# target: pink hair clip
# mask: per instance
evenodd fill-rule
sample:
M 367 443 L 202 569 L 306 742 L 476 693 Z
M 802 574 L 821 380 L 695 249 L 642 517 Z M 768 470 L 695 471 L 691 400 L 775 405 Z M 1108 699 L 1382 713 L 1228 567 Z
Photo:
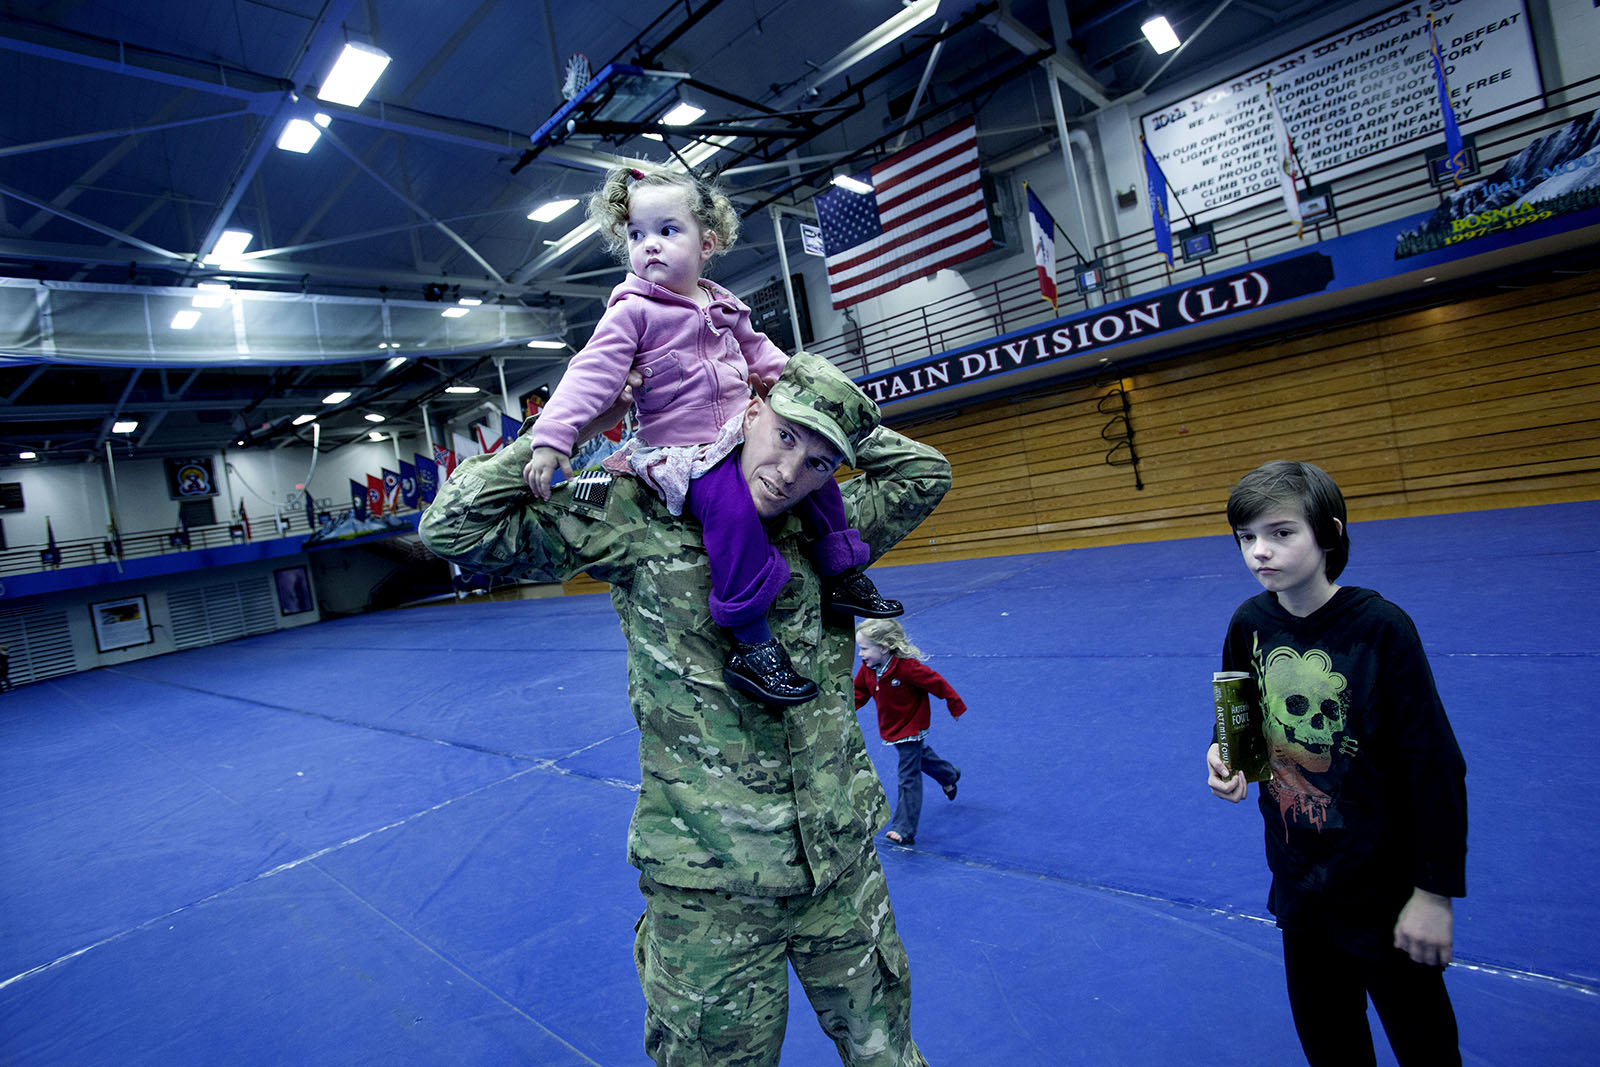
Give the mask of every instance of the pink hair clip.
M 629 172 L 634 180 L 643 180 L 646 176 L 642 170 L 635 168 L 630 168 Z

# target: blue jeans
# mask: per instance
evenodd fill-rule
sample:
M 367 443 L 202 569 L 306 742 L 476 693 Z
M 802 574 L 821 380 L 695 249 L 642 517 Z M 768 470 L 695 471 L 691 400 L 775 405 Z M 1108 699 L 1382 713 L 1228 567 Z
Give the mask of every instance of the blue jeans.
M 911 843 L 915 837 L 922 806 L 923 791 L 922 774 L 932 777 L 942 788 L 953 785 L 959 776 L 959 769 L 953 764 L 939 757 L 925 741 L 905 741 L 894 745 L 898 758 L 898 795 L 894 813 L 889 829 L 899 834 L 903 843 Z

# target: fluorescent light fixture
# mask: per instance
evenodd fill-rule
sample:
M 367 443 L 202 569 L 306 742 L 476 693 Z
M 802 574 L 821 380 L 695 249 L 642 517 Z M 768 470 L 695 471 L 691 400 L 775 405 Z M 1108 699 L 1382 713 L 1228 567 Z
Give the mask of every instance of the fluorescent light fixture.
M 125 420 L 113 422 L 112 433 L 126 434 L 130 434 L 136 430 L 139 424 L 137 420 Z
M 679 126 L 688 125 L 696 121 L 706 113 L 704 109 L 684 101 L 680 101 L 661 118 L 660 125 Z
M 392 357 L 385 362 L 382 369 L 382 373 L 387 373 L 405 364 L 408 357 L 402 355 Z M 397 343 L 394 347 L 399 347 Z
M 561 350 L 567 347 L 565 342 L 557 340 L 534 340 L 527 342 L 526 347 L 538 349 L 551 350 Z
M 315 420 L 317 416 L 313 414 L 301 414 L 294 418 L 293 425 L 297 426 L 306 424 Z
M 379 77 L 390 63 L 390 56 L 374 46 L 348 41 L 317 93 L 318 99 L 351 107 L 359 107 Z
M 467 315 L 470 309 L 466 307 L 454 306 L 441 311 L 441 316 L 449 318 L 458 318 Z
M 729 136 L 720 136 L 702 140 L 695 144 L 687 150 L 679 154 L 683 164 L 691 169 L 696 168 L 727 145 L 732 143 L 736 138 Z
M 37 454 L 32 451 L 23 451 L 18 455 L 19 460 L 33 460 L 37 458 Z
M 645 138 L 659 142 L 664 141 L 663 135 L 652 132 L 642 132 L 640 135 Z
M 1156 54 L 1164 54 L 1181 46 L 1179 39 L 1165 16 L 1158 15 L 1142 24 L 1141 29 Z
M 468 394 L 475 394 L 480 391 L 478 387 L 470 385 L 452 385 L 445 388 L 446 393 L 463 395 Z
M 328 405 L 339 404 L 349 399 L 352 394 L 350 392 L 341 390 L 332 392 L 323 398 L 322 402 Z
M 201 291 L 192 300 L 192 306 L 198 308 L 221 308 L 226 302 L 227 298 L 226 294 L 231 292 L 231 287 L 224 283 L 215 283 L 201 282 L 196 285 L 196 289 Z
M 376 442 L 385 440 L 385 435 L 377 430 L 369 431 L 369 440 Z
M 575 206 L 579 202 L 574 198 L 564 198 L 547 202 L 528 214 L 527 218 L 532 221 L 544 223 L 554 220 Z
M 327 128 L 331 123 L 331 118 L 327 113 L 321 112 L 316 112 L 313 117 L 313 122 L 318 126 L 322 128 Z
M 385 422 L 385 416 L 375 412 L 368 412 L 363 416 L 366 421 L 377 423 Z
M 207 262 L 225 262 L 237 259 L 253 239 L 253 234 L 248 231 L 230 229 L 223 231 L 211 251 L 206 257 Z
M 171 321 L 170 328 L 178 330 L 187 330 L 193 328 L 202 316 L 200 310 L 186 309 L 177 312 Z
M 320 138 L 321 132 L 318 126 L 302 118 L 293 118 L 286 123 L 276 142 L 276 147 L 283 150 L 303 154 L 309 153 Z
M 457 304 L 466 307 L 472 307 L 481 306 L 483 302 L 482 298 L 463 297 L 458 299 Z
M 868 194 L 873 192 L 873 186 L 850 175 L 836 174 L 832 179 L 833 185 L 858 194 Z

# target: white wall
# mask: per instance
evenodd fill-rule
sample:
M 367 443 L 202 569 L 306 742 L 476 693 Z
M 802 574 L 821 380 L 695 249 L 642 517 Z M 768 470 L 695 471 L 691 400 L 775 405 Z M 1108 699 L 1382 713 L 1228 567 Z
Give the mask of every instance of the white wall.
M 1543 0 L 1531 5 L 1530 16 L 1535 34 L 1535 43 L 1546 84 L 1570 84 L 1600 74 L 1600 16 L 1600 7 L 1592 0 Z
M 217 522 L 227 522 L 242 502 L 254 528 L 281 508 L 286 515 L 301 515 L 304 507 L 300 489 L 310 472 L 312 496 L 336 511 L 347 506 L 351 478 L 365 485 L 366 475 L 397 468 L 393 442 L 360 441 L 317 456 L 314 472 L 309 447 L 235 450 L 211 455 L 219 491 L 214 500 Z M 109 519 L 101 463 L 68 465 L 30 466 L 19 464 L 0 467 L 0 480 L 22 483 L 25 511 L 3 514 L 6 542 L 11 549 L 46 542 L 46 516 L 58 541 L 106 536 Z M 124 533 L 171 529 L 178 525 L 179 502 L 169 497 L 163 461 L 114 458 L 120 526 Z M 400 442 L 401 456 L 411 462 L 416 453 L 428 454 L 425 437 L 403 437 Z

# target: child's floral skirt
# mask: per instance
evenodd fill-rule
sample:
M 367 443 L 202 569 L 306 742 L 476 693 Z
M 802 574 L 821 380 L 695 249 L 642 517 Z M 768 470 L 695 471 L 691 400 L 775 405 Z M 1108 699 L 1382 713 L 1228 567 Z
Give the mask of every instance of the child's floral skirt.
M 742 426 L 744 414 L 742 410 L 724 424 L 715 440 L 710 443 L 680 446 L 649 446 L 634 437 L 621 449 L 605 458 L 600 465 L 614 473 L 632 474 L 647 483 L 663 499 L 672 515 L 682 515 L 690 482 L 710 470 L 738 448 L 743 442 Z

